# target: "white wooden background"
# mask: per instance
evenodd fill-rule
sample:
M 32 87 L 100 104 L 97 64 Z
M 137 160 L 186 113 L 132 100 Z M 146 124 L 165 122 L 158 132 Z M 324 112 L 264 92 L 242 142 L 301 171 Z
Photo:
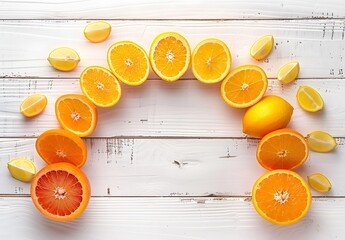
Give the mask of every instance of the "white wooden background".
M 116 239 L 120 240 L 145 239 L 186 239 L 190 240 L 227 239 L 345 239 L 345 174 L 345 124 L 345 5 L 343 0 L 279 0 L 236 1 L 232 0 L 174 0 L 124 0 L 114 1 L 100 0 L 76 1 L 36 0 L 0 0 L 0 239 L 52 239 Z M 337 137 L 338 148 L 330 154 L 311 153 L 306 163 L 297 171 L 305 177 L 312 173 L 321 172 L 327 175 L 333 184 L 333 190 L 326 194 L 313 193 L 313 204 L 307 216 L 298 223 L 284 228 L 273 225 L 258 217 L 251 203 L 251 188 L 254 182 L 265 170 L 260 167 L 255 158 L 257 140 L 244 137 L 241 131 L 241 118 L 244 111 L 230 108 L 222 100 L 219 94 L 219 85 L 205 85 L 195 80 L 190 71 L 180 81 L 169 83 L 161 81 L 153 73 L 144 85 L 137 87 L 124 86 L 123 96 L 119 104 L 109 109 L 99 109 L 99 123 L 93 135 L 85 139 L 89 150 L 89 159 L 83 169 L 89 176 L 92 187 L 92 197 L 88 208 L 79 219 L 68 223 L 57 223 L 44 218 L 34 208 L 29 195 L 29 185 L 15 180 L 7 172 L 7 162 L 14 157 L 29 157 L 40 168 L 45 165 L 34 150 L 35 139 L 43 130 L 58 127 L 54 114 L 54 101 L 60 94 L 79 91 L 78 77 L 83 68 L 90 65 L 106 65 L 106 51 L 112 43 L 126 39 L 140 43 L 147 51 L 153 38 L 162 31 L 177 31 L 186 36 L 193 48 L 197 42 L 207 37 L 216 37 L 226 41 L 232 53 L 234 66 L 256 62 L 249 57 L 249 48 L 256 39 L 267 33 L 275 36 L 275 47 L 269 58 L 258 64 L 265 69 L 270 79 L 268 93 L 281 95 L 292 103 L 295 110 L 290 126 L 305 134 L 314 130 L 324 130 Z M 53 70 L 46 60 L 48 53 L 58 46 L 70 46 L 77 50 L 81 57 L 80 65 L 74 72 L 64 73 Z M 321 113 L 311 114 L 301 111 L 294 97 L 299 85 L 311 85 L 319 91 L 325 100 L 325 108 Z M 31 93 L 47 94 L 49 104 L 43 115 L 28 120 L 19 114 L 19 103 Z M 91 44 L 85 39 L 82 32 L 85 25 L 95 19 L 106 19 L 113 27 L 111 36 L 105 43 Z M 274 79 L 279 66 L 293 60 L 299 61 L 301 65 L 299 79 L 292 85 L 284 87 Z

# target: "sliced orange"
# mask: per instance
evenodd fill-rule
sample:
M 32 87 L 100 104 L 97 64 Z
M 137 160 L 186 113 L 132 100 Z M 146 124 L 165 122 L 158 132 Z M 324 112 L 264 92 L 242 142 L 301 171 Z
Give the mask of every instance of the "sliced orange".
M 102 67 L 98 66 L 90 66 L 83 71 L 80 77 L 80 85 L 83 92 L 96 106 L 103 107 L 110 107 L 116 104 L 120 100 L 122 92 L 119 82 L 113 74 L 108 70 Z
M 206 83 L 216 83 L 221 81 L 227 76 L 230 71 L 232 60 L 231 54 L 226 44 L 222 41 L 218 39 L 213 38 L 209 38 L 202 41 L 198 43 L 193 51 L 192 56 L 192 71 L 195 77 L 200 81 Z
M 48 165 L 41 169 L 36 175 L 32 181 L 31 186 L 31 197 L 34 204 L 39 211 L 47 218 L 57 221 L 67 221 L 72 220 L 80 216 L 87 207 L 90 197 L 90 184 L 88 178 L 83 172 L 83 171 L 71 164 L 62 162 Z
M 61 96 L 56 100 L 55 107 L 56 118 L 62 127 L 67 130 L 70 131 L 79 136 L 86 136 L 91 134 L 95 130 L 98 116 L 97 111 L 95 106 L 88 98 L 83 95 L 77 94 L 67 94 Z
M 244 108 L 249 107 L 260 101 L 264 95 L 267 89 L 268 83 L 267 77 L 265 72 L 259 67 L 255 65 L 245 65 L 236 68 L 230 72 L 228 76 L 223 80 L 221 87 L 221 94 L 225 102 L 231 106 L 237 108 Z
M 45 95 L 39 94 L 33 94 L 24 99 L 20 106 L 20 111 L 24 116 L 29 117 L 33 117 L 38 115 L 43 112 L 47 104 L 47 99 Z
M 93 22 L 88 24 L 84 29 L 84 35 L 90 42 L 97 43 L 105 41 L 109 36 L 111 32 L 111 25 L 108 23 L 104 21 L 96 21 L 98 22 Z
M 111 70 L 118 79 L 124 83 L 130 85 L 135 86 L 139 85 L 143 83 L 147 80 L 149 73 L 149 62 L 148 57 L 144 49 L 137 44 L 133 42 L 127 41 L 122 41 L 114 44 L 110 47 L 107 54 L 107 58 L 108 64 Z
M 302 219 L 308 211 L 311 205 L 312 197 L 309 186 L 301 176 L 292 171 L 279 169 L 271 171 L 261 176 L 255 183 L 252 190 L 252 202 L 258 214 L 271 223 L 279 225 L 287 225 L 295 223 Z
M 85 144 L 83 140 L 78 136 L 73 133 L 66 130 L 60 129 L 54 129 L 46 131 L 39 136 L 36 141 L 36 148 L 37 152 L 44 161 L 49 164 L 60 162 L 67 162 L 79 167 L 83 166 L 86 161 L 87 157 L 87 149 Z
M 289 128 L 284 129 L 276 130 L 264 136 L 259 143 L 257 148 L 256 155 L 257 159 L 261 166 L 269 170 L 278 169 L 286 169 L 291 170 L 296 168 L 303 164 L 308 157 L 309 151 L 307 143 L 303 136 L 299 133 Z
M 157 75 L 161 78 L 166 81 L 171 82 L 178 80 L 187 70 L 189 66 L 190 62 L 190 58 L 191 54 L 190 47 L 187 40 L 181 35 L 175 32 L 166 32 L 158 35 L 153 41 L 150 48 L 150 52 L 149 56 L 152 68 Z

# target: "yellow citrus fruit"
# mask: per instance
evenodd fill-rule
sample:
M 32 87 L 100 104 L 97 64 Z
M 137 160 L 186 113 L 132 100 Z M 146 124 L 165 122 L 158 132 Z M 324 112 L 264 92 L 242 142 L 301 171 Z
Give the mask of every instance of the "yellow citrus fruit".
M 33 94 L 24 99 L 20 106 L 20 111 L 24 116 L 28 117 L 32 117 L 37 115 L 44 111 L 45 108 L 47 104 L 47 99 L 45 95 L 39 94 Z
M 32 180 L 36 173 L 36 168 L 34 164 L 31 160 L 24 158 L 17 158 L 13 159 L 7 163 L 8 169 L 11 175 L 16 179 L 24 182 L 28 182 Z
M 286 127 L 290 121 L 291 117 L 293 113 L 293 108 L 287 101 L 282 98 L 278 96 L 273 95 L 269 95 L 262 98 L 259 102 L 247 109 L 243 117 L 242 124 L 243 128 L 243 132 L 251 136 L 260 138 L 273 131 Z
M 96 106 L 103 107 L 109 107 L 113 106 L 120 100 L 122 93 L 121 86 L 116 78 L 108 69 L 98 66 L 90 66 L 84 70 L 81 74 L 80 79 L 80 86 L 83 92 Z
M 90 42 L 97 43 L 105 41 L 109 36 L 111 32 L 111 26 L 109 23 L 102 21 L 96 21 L 98 22 L 93 22 L 87 25 L 84 29 L 84 35 Z
M 111 70 L 118 79 L 122 82 L 129 85 L 136 86 L 141 84 L 145 82 L 149 75 L 149 60 L 147 55 L 144 49 L 137 44 L 133 42 L 127 41 L 122 41 L 114 44 L 110 47 L 107 54 L 107 58 L 108 64 Z
M 187 70 L 189 66 L 190 62 L 190 58 L 191 54 L 190 47 L 187 40 L 181 35 L 175 32 L 166 32 L 158 35 L 153 41 L 150 48 L 150 52 L 149 56 L 152 68 L 155 73 L 162 79 L 166 81 L 171 82 L 178 80 Z
M 267 90 L 268 82 L 267 77 L 264 71 L 259 67 L 255 65 L 245 65 L 236 68 L 230 72 L 228 76 L 223 80 L 221 87 L 221 94 L 224 101 L 231 106 L 237 108 L 244 108 L 249 107 L 253 105 L 259 101 L 263 96 Z
M 61 47 L 55 49 L 51 51 L 48 57 L 48 60 L 51 65 L 56 69 L 62 71 L 71 71 L 76 68 L 79 62 L 80 62 L 80 58 L 78 54 L 74 49 L 67 47 Z
M 298 104 L 300 105 L 300 107 L 306 111 L 311 112 L 316 112 L 322 110 L 324 105 L 324 102 L 320 94 L 313 88 L 309 86 L 300 86 L 298 89 L 296 96 Z
M 279 81 L 282 83 L 287 84 L 293 82 L 297 77 L 299 73 L 300 69 L 299 63 L 297 62 L 290 62 L 281 67 L 278 72 L 277 77 L 278 81 Z
M 260 38 L 253 44 L 250 50 L 250 54 L 253 58 L 257 60 L 261 60 L 267 57 L 270 53 L 273 47 L 274 41 L 274 39 L 272 35 L 268 35 Z
M 316 173 L 308 176 L 308 181 L 311 187 L 315 190 L 319 192 L 327 192 L 331 190 L 332 186 L 332 185 L 328 178 L 324 175 L 320 173 Z
M 284 226 L 285 225 L 289 225 L 297 222 L 305 216 L 311 206 L 312 197 L 309 186 L 301 176 L 292 171 L 279 169 L 271 171 L 261 176 L 254 184 L 252 192 L 252 201 L 255 208 L 259 215 L 271 223 Z
M 306 140 L 310 149 L 313 151 L 318 152 L 329 152 L 336 148 L 337 144 L 335 139 L 329 134 L 325 132 L 321 131 L 313 131 L 307 135 Z
M 195 77 L 200 81 L 206 83 L 216 83 L 221 81 L 227 76 L 230 71 L 232 60 L 231 54 L 226 44 L 222 41 L 218 39 L 213 38 L 209 38 L 202 41 L 197 44 L 193 51 L 192 56 L 192 71 Z
M 55 105 L 55 109 L 56 117 L 60 125 L 65 129 L 79 136 L 87 136 L 91 134 L 95 130 L 97 123 L 98 117 L 97 110 L 95 106 L 86 96 L 78 94 L 66 94 L 59 97 L 56 101 Z

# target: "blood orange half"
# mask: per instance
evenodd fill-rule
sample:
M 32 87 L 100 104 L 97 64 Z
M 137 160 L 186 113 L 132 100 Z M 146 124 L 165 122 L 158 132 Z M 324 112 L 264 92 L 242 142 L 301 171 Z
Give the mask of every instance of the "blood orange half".
M 87 176 L 77 167 L 69 163 L 62 162 L 48 165 L 38 172 L 32 181 L 31 186 L 31 196 L 34 204 L 41 213 L 48 218 L 58 221 L 68 221 L 77 218 L 87 207 L 90 197 L 90 185 Z

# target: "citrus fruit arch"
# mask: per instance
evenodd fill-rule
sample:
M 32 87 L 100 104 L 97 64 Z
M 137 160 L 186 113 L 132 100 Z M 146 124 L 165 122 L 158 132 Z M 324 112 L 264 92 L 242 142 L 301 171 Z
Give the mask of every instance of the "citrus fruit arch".
M 83 166 L 87 158 L 87 147 L 80 137 L 85 137 L 95 130 L 97 123 L 97 107 L 112 107 L 121 99 L 121 86 L 118 80 L 125 84 L 135 86 L 142 84 L 148 79 L 150 66 L 161 79 L 170 82 L 180 79 L 190 66 L 194 75 L 199 81 L 209 84 L 221 82 L 221 94 L 224 101 L 229 105 L 236 108 L 247 108 L 243 118 L 243 132 L 252 137 L 261 138 L 256 154 L 259 164 L 270 171 L 259 178 L 254 185 L 252 193 L 252 201 L 257 212 L 267 221 L 280 225 L 287 225 L 297 222 L 307 213 L 312 199 L 309 186 L 303 178 L 291 170 L 301 165 L 308 158 L 309 148 L 306 140 L 300 133 L 285 127 L 289 124 L 294 108 L 281 97 L 272 95 L 264 97 L 268 84 L 266 73 L 259 66 L 253 65 L 240 66 L 230 71 L 232 61 L 231 54 L 226 44 L 218 39 L 212 38 L 206 39 L 197 44 L 193 52 L 191 52 L 188 42 L 182 35 L 174 32 L 167 32 L 159 35 L 154 39 L 148 55 L 143 48 L 133 42 L 125 41 L 115 43 L 108 50 L 107 59 L 110 70 L 99 66 L 88 66 L 80 75 L 80 86 L 83 94 L 68 94 L 60 96 L 55 104 L 56 118 L 63 129 L 52 129 L 41 134 L 36 141 L 36 149 L 40 157 L 49 164 L 38 172 L 31 183 L 31 196 L 35 205 L 42 214 L 54 220 L 63 221 L 75 219 L 85 210 L 90 197 L 90 185 L 87 177 L 79 168 Z M 48 60 L 53 67 L 61 71 L 72 71 L 80 61 L 79 55 L 71 48 L 59 48 L 50 53 Z M 323 100 L 313 88 L 305 86 L 310 90 L 303 89 L 297 99 L 302 108 L 308 111 L 322 110 Z M 266 58 L 271 52 L 274 41 L 273 36 L 267 35 L 255 42 L 250 50 L 250 55 L 258 61 Z M 284 84 L 292 82 L 297 76 L 299 71 L 299 62 L 292 62 L 282 67 L 278 74 L 278 80 Z M 92 30 L 98 24 L 88 26 L 84 32 L 86 38 L 93 42 L 103 42 L 110 34 L 109 25 L 102 23 L 105 28 L 100 34 Z M 27 108 L 21 112 L 30 116 L 42 111 L 31 111 Z M 40 95 L 36 95 L 40 100 L 40 106 L 46 107 L 46 100 Z M 313 107 L 310 101 L 310 96 L 317 96 L 312 99 L 318 107 Z M 314 176 L 314 183 L 319 184 L 318 177 Z M 303 96 L 309 94 L 309 99 Z

